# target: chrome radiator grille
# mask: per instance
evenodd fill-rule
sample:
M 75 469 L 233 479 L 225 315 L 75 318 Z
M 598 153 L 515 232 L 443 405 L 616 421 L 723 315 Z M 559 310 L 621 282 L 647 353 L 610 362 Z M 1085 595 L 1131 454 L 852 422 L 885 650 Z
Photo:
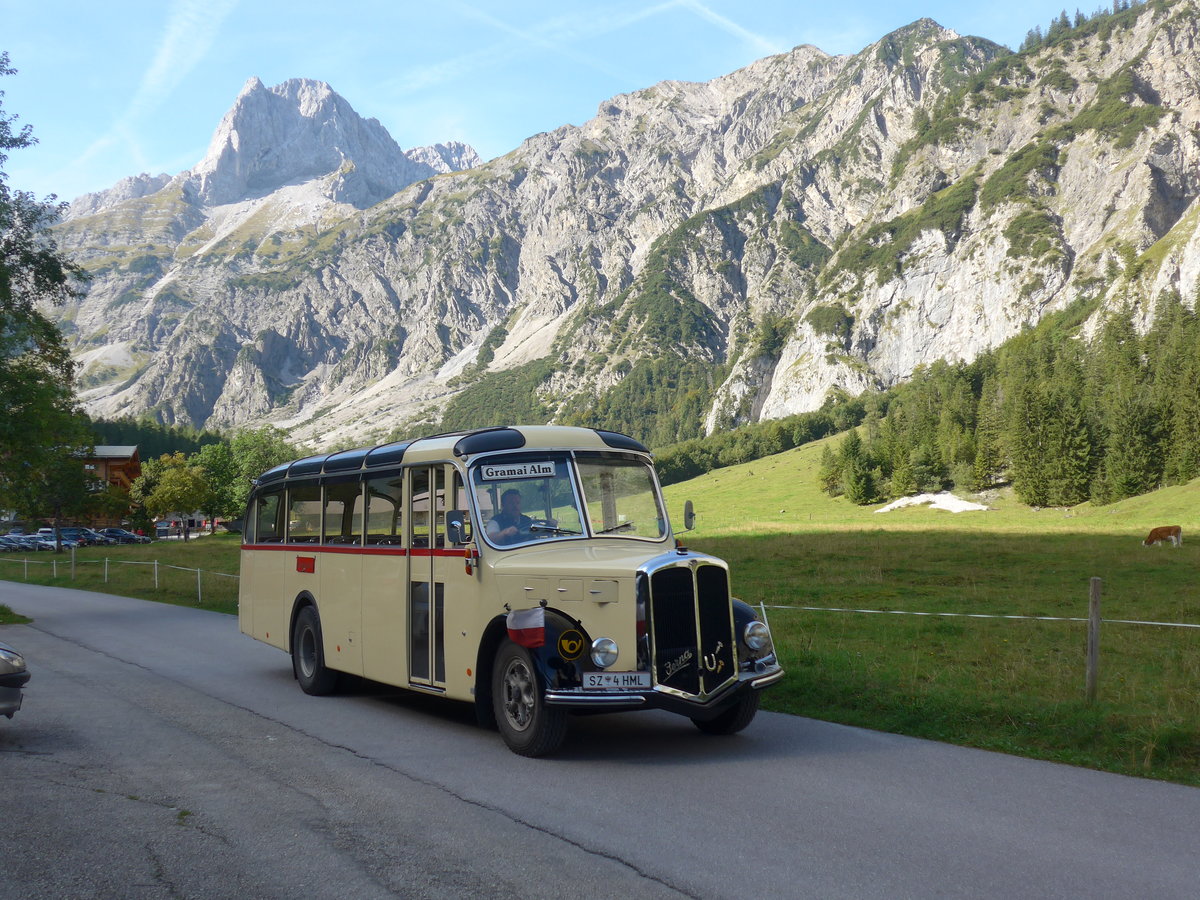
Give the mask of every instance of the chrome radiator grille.
M 693 566 L 670 566 L 654 572 L 650 579 L 650 628 L 655 680 L 658 685 L 678 693 L 693 696 L 708 696 L 737 677 L 733 624 L 727 573 L 722 566 L 707 564 Z

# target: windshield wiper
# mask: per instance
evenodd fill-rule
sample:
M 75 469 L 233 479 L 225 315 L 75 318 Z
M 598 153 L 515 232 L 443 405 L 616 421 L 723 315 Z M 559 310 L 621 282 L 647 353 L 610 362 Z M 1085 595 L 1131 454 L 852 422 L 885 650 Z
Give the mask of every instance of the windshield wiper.
M 559 528 L 555 526 L 540 524 L 532 524 L 529 528 L 529 532 L 548 532 L 560 535 L 579 535 L 583 532 Z
M 605 534 L 621 530 L 635 527 L 635 522 L 625 522 L 594 532 L 597 534 Z

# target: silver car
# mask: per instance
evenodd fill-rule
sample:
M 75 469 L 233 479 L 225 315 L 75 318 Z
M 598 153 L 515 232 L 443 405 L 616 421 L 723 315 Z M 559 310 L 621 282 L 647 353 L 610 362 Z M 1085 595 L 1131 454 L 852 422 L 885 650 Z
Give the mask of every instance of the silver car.
M 16 711 L 20 710 L 22 703 L 22 688 L 30 677 L 23 657 L 7 644 L 0 642 L 0 714 L 11 719 Z

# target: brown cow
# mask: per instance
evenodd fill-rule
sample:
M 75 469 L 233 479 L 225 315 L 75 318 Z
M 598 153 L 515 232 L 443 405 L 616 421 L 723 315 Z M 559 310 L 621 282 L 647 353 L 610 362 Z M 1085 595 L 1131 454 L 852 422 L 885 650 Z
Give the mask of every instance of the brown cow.
M 1162 541 L 1170 541 L 1172 546 L 1179 547 L 1182 543 L 1182 538 L 1181 527 L 1177 525 L 1171 526 L 1164 526 L 1153 528 L 1150 532 L 1148 536 L 1143 542 L 1146 547 Z

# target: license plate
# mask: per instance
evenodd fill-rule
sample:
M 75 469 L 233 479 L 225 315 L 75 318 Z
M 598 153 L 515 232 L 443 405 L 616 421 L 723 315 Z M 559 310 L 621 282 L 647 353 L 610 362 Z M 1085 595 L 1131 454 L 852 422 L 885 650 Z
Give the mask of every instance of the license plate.
M 651 674 L 647 672 L 584 672 L 583 676 L 585 689 L 607 689 L 611 690 L 634 689 L 651 689 Z

